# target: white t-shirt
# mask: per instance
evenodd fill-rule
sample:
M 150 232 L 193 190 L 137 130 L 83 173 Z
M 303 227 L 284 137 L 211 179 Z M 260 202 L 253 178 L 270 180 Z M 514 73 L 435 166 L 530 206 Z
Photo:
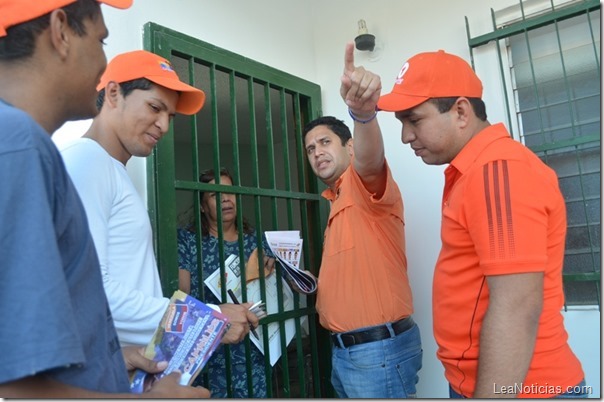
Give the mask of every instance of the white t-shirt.
M 154 253 L 152 239 L 152 229 L 147 211 L 123 164 L 110 156 L 96 141 L 86 138 L 80 138 L 59 147 L 68 171 L 84 205 L 100 263 L 104 287 L 121 345 L 145 345 L 149 342 L 167 307 L 170 299 L 163 297 L 157 264 Z

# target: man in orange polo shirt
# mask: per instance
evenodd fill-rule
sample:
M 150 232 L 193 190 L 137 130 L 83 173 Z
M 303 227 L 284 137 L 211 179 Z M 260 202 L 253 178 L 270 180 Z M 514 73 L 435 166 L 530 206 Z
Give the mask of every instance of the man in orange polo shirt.
M 556 174 L 525 146 L 512 139 L 503 124 L 489 125 L 482 97 L 482 83 L 465 60 L 442 51 L 414 55 L 402 67 L 391 93 L 380 97 L 378 109 L 394 112 L 403 125 L 402 138 L 427 165 L 447 164 L 442 207 L 442 247 L 435 270 L 433 289 L 434 334 L 439 347 L 437 354 L 444 366 L 452 397 L 550 397 L 566 393 L 575 396 L 582 393 L 578 385 L 584 385 L 584 374 L 580 363 L 569 347 L 561 313 L 564 301 L 562 278 L 566 225 L 565 203 L 559 188 Z
M 334 345 L 332 352 L 332 384 L 340 398 L 402 398 L 415 396 L 422 355 L 419 329 L 411 317 L 413 310 L 411 290 L 408 282 L 405 248 L 403 205 L 401 194 L 386 162 L 383 142 L 376 116 L 376 105 L 381 89 L 380 77 L 354 66 L 353 47 L 351 42 L 346 48 L 345 65 L 340 94 L 347 104 L 354 123 L 354 143 L 349 129 L 341 120 L 327 116 L 312 121 L 303 129 L 304 143 L 310 165 L 317 176 L 330 187 L 321 194 L 331 202 L 331 210 L 324 237 L 324 247 L 320 272 L 316 307 L 323 327 L 331 331 Z

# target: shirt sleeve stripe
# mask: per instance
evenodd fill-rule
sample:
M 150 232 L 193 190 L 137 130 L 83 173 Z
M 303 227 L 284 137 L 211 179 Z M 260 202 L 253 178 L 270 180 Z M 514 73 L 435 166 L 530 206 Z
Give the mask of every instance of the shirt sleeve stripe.
M 505 258 L 505 247 L 503 233 L 502 208 L 501 210 L 501 186 L 499 178 L 499 161 L 492 162 L 493 176 L 493 185 L 495 193 L 494 195 L 496 215 L 497 230 L 499 258 Z
M 494 251 L 495 253 L 495 246 L 493 222 L 493 215 L 491 205 L 490 189 L 489 174 L 489 164 L 485 164 L 483 168 L 484 187 L 487 218 L 489 240 L 490 258 L 493 259 L 495 258 Z
M 515 255 L 514 231 L 513 224 L 510 187 L 507 161 L 494 161 L 487 164 L 483 167 L 483 177 L 489 241 L 490 253 L 490 258 L 494 259 L 497 258 L 501 259 Z
M 507 220 L 507 231 L 509 247 L 508 250 L 510 257 L 515 257 L 515 246 L 514 231 L 512 215 L 511 194 L 509 180 L 509 176 L 508 165 L 507 161 L 503 161 L 503 172 L 505 201 Z

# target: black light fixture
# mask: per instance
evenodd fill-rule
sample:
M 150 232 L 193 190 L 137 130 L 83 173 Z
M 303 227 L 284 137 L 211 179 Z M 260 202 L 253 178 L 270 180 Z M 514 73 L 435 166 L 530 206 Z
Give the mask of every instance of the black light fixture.
M 369 34 L 366 25 L 365 20 L 362 19 L 358 21 L 358 31 L 359 35 L 355 39 L 355 45 L 357 50 L 364 51 L 373 51 L 375 47 L 375 35 Z

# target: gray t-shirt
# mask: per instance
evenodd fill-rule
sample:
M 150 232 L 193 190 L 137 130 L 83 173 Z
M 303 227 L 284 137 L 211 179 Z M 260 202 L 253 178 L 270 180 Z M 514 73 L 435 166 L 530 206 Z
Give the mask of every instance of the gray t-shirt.
M 99 264 L 81 201 L 65 169 L 60 155 L 47 133 L 26 113 L 0 100 L 0 354 L 0 383 L 8 382 L 44 372 L 54 380 L 77 387 L 104 392 L 129 392 L 128 377 L 102 283 Z

